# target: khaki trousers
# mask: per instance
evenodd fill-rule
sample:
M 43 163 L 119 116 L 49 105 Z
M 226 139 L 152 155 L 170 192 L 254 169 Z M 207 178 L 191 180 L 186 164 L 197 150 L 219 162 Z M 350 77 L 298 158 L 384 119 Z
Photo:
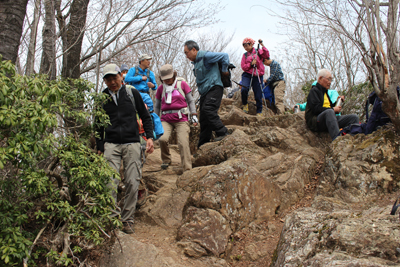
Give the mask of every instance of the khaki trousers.
M 278 114 L 284 114 L 285 110 L 284 102 L 285 90 L 285 81 L 283 80 L 276 82 L 276 85 L 274 89 L 275 103 L 276 106 L 278 111 Z
M 121 218 L 122 222 L 133 222 L 136 206 L 139 186 L 142 173 L 141 168 L 140 143 L 122 144 L 104 143 L 104 155 L 111 167 L 118 172 L 119 172 L 121 164 L 121 160 L 123 160 L 124 172 L 124 183 L 126 190 L 124 202 L 124 206 L 121 213 Z M 112 195 L 116 203 L 117 201 L 117 191 L 119 179 L 112 177 L 109 185 L 113 190 Z
M 185 122 L 169 123 L 162 120 L 162 125 L 164 129 L 164 134 L 160 137 L 159 141 L 161 150 L 161 158 L 163 163 L 171 163 L 171 156 L 170 151 L 168 146 L 169 142 L 168 142 L 172 132 L 175 129 L 177 135 L 178 147 L 180 152 L 181 160 L 181 164 L 183 171 L 192 169 L 192 165 L 191 158 L 189 142 L 189 135 L 190 131 L 189 122 Z

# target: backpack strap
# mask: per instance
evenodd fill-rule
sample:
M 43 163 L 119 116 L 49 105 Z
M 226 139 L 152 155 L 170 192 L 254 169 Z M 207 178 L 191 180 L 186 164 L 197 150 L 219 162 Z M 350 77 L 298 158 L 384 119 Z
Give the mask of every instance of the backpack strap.
M 247 58 L 250 54 L 247 52 L 244 53 L 246 60 Z M 256 50 L 256 51 L 255 57 L 256 55 L 255 59 L 256 58 L 258 54 L 258 50 Z M 251 53 L 252 59 L 254 59 L 252 54 Z
M 185 94 L 182 88 L 182 81 L 185 81 L 185 79 L 181 77 L 178 77 L 176 78 L 177 82 L 177 88 L 173 90 L 178 90 L 178 91 L 186 100 L 185 95 Z M 161 95 L 161 101 L 165 96 L 166 92 L 163 87 L 162 97 Z
M 135 68 L 135 72 L 134 76 L 140 75 L 139 74 L 139 65 L 138 65 L 133 68 Z M 150 71 L 148 68 L 147 71 L 146 75 L 149 80 L 150 77 Z
M 177 89 L 181 95 L 185 98 L 185 93 L 183 92 L 182 85 L 182 81 L 186 81 L 183 79 L 185 78 L 179 77 L 177 79 Z
M 189 111 L 187 107 L 186 107 L 184 108 L 183 108 L 179 110 L 168 110 L 160 112 L 164 115 L 167 114 L 178 113 L 179 117 L 180 120 L 182 118 L 182 114 L 189 114 Z
M 130 85 L 126 85 L 125 88 L 126 86 L 126 91 L 131 101 L 135 111 L 137 113 L 135 101 L 135 99 L 133 95 L 132 89 L 137 89 L 134 86 Z

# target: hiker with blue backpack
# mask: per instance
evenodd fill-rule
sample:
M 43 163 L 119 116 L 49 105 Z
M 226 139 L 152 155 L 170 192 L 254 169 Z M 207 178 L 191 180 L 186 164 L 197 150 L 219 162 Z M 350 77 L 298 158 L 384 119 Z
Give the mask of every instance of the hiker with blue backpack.
M 125 77 L 125 83 L 134 87 L 140 93 L 143 100 L 147 107 L 152 119 L 154 128 L 154 136 L 156 140 L 161 137 L 164 132 L 160 119 L 158 115 L 154 113 L 153 102 L 150 96 L 150 89 L 155 90 L 157 89 L 157 85 L 154 73 L 149 69 L 152 58 L 148 54 L 144 54 L 139 57 L 139 65 L 131 68 L 128 72 Z
M 340 113 L 342 108 L 341 106 L 336 104 L 340 99 L 344 102 L 344 96 L 339 96 L 334 103 L 329 97 L 327 93 L 328 89 L 330 89 L 331 83 L 333 79 L 330 71 L 326 69 L 320 69 L 317 75 L 317 84 L 312 87 L 307 97 L 307 101 L 305 117 L 307 125 L 310 130 L 317 132 L 328 132 L 333 141 L 339 136 L 340 128 L 343 128 L 351 124 L 359 123 L 359 119 L 357 115 L 353 114 L 349 115 L 336 116 L 336 114 Z
M 184 47 L 184 52 L 186 56 L 194 65 L 194 73 L 200 96 L 200 131 L 198 147 L 210 141 L 212 136 L 212 132 L 214 131 L 216 135 L 215 141 L 220 141 L 229 134 L 227 129 L 222 122 L 218 114 L 218 112 L 222 99 L 224 88 L 220 75 L 229 76 L 229 72 L 228 68 L 229 64 L 229 55 L 226 53 L 205 51 L 200 49 L 198 45 L 195 41 L 190 40 L 185 42 Z M 221 65 L 221 71 L 220 73 L 219 64 Z
M 160 68 L 160 79 L 162 83 L 157 90 L 155 98 L 155 113 L 161 117 L 162 125 L 164 129 L 164 135 L 159 139 L 162 163 L 161 168 L 166 170 L 171 163 L 171 156 L 168 144 L 173 130 L 175 129 L 177 137 L 178 146 L 181 158 L 181 165 L 183 172 L 192 169 L 192 165 L 189 141 L 190 128 L 189 125 L 189 112 L 191 116 L 191 122 L 196 126 L 198 122 L 196 110 L 192 94 L 191 89 L 184 79 L 177 77 L 177 73 L 169 63 Z
M 241 67 L 243 71 L 242 78 L 242 87 L 241 91 L 243 110 L 246 113 L 248 113 L 248 95 L 250 88 L 252 88 L 256 102 L 257 111 L 256 109 L 257 116 L 262 116 L 262 112 L 263 102 L 262 104 L 263 96 L 262 91 L 263 77 L 265 70 L 263 59 L 269 58 L 269 52 L 260 38 L 259 43 L 263 48 L 255 50 L 254 46 L 255 42 L 252 38 L 245 38 L 242 43 L 243 47 L 246 51 L 243 55 L 241 62 Z
M 133 86 L 140 92 L 149 94 L 150 87 L 154 92 L 157 88 L 157 85 L 154 73 L 149 69 L 152 58 L 148 54 L 144 54 L 139 57 L 139 65 L 131 68 L 126 75 L 125 79 L 125 83 Z

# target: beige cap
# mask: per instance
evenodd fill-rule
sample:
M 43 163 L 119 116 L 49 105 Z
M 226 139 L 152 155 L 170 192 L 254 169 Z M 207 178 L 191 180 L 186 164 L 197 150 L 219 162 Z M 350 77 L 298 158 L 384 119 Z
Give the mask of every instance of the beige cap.
M 174 71 L 172 65 L 168 64 L 164 65 L 160 68 L 160 75 L 162 80 L 164 80 L 171 79 L 174 75 Z
M 103 69 L 103 78 L 107 75 L 111 74 L 115 75 L 121 72 L 119 67 L 115 64 L 110 64 L 106 65 Z
M 148 54 L 144 54 L 139 57 L 139 62 L 145 59 L 147 59 L 151 60 L 152 59 Z

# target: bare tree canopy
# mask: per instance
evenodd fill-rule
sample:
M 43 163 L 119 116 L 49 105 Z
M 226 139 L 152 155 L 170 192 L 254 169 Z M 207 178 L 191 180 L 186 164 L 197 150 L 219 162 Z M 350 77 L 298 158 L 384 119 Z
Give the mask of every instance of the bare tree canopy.
M 64 77 L 76 78 L 83 74 L 93 77 L 93 72 L 98 76 L 102 65 L 114 58 L 124 50 L 133 49 L 137 46 L 157 39 L 168 34 L 172 34 L 179 29 L 193 30 L 216 22 L 215 16 L 221 9 L 219 2 L 209 6 L 201 0 L 140 0 L 134 1 L 112 0 L 91 1 L 87 0 L 58 1 L 52 0 L 47 0 L 40 3 L 45 6 L 46 18 L 40 15 L 39 27 L 43 27 L 43 35 L 38 37 L 38 43 L 42 43 L 42 47 L 37 47 L 36 52 L 43 53 L 42 58 L 43 65 L 40 72 L 49 74 L 54 70 L 52 61 L 55 57 L 57 66 L 57 72 Z M 34 48 L 28 49 L 28 45 L 36 34 L 31 34 L 34 14 L 34 8 L 28 8 L 19 53 L 22 60 L 29 55 L 29 61 L 32 66 L 32 58 L 36 58 Z M 28 72 L 32 74 L 32 67 L 28 65 Z M 38 71 L 38 61 L 34 66 Z M 56 24 L 57 32 L 52 30 Z M 52 50 L 55 46 L 55 56 Z M 16 39 L 21 39 L 20 34 Z M 24 17 L 22 15 L 21 24 Z
M 377 94 L 383 101 L 383 109 L 393 122 L 397 131 L 400 132 L 400 107 L 396 89 L 400 81 L 400 58 L 398 29 L 399 23 L 399 0 L 384 2 L 364 0 L 360 1 L 354 0 L 332 0 L 328 1 L 310 0 L 302 0 L 296 1 L 288 0 L 278 1 L 290 11 L 300 14 L 301 18 L 292 16 L 284 17 L 290 23 L 294 23 L 301 28 L 308 28 L 309 30 L 304 32 L 305 36 L 309 40 L 308 44 L 312 42 L 317 46 L 323 45 L 333 39 L 337 39 L 339 45 L 343 46 L 342 52 L 346 52 L 355 47 L 358 51 L 359 57 L 363 62 L 368 74 L 368 78 Z M 356 77 L 358 73 L 352 73 L 353 67 L 352 59 L 350 55 L 343 54 L 344 63 L 347 69 L 346 73 L 349 86 L 352 76 Z M 329 64 L 325 64 L 321 67 L 329 68 Z

